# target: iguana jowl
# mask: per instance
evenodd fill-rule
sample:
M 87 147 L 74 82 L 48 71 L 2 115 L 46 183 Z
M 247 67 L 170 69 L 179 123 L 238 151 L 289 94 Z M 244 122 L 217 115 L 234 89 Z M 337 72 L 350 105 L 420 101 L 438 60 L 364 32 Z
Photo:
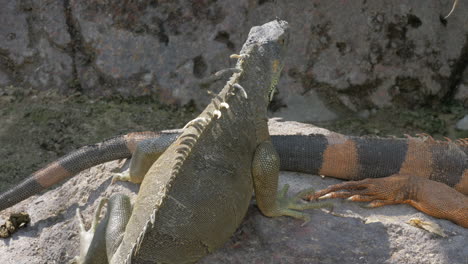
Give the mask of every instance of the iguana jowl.
M 219 247 L 229 238 L 241 222 L 246 212 L 254 189 L 258 205 L 263 214 L 270 216 L 288 215 L 304 219 L 303 214 L 290 208 L 299 209 L 294 203 L 278 202 L 277 195 L 279 164 L 278 156 L 272 145 L 268 131 L 266 114 L 270 96 L 279 77 L 282 67 L 282 58 L 288 44 L 287 23 L 283 21 L 274 21 L 252 29 L 247 40 L 243 47 L 236 68 L 241 71 L 234 74 L 223 89 L 197 118 L 189 123 L 178 138 L 152 165 L 142 181 L 135 205 L 132 211 L 128 198 L 123 196 L 110 197 L 108 212 L 97 229 L 86 256 L 80 258 L 86 263 L 137 263 L 191 263 Z M 129 181 L 140 182 L 141 178 L 130 174 Z M 150 159 L 149 155 L 143 155 L 140 160 Z

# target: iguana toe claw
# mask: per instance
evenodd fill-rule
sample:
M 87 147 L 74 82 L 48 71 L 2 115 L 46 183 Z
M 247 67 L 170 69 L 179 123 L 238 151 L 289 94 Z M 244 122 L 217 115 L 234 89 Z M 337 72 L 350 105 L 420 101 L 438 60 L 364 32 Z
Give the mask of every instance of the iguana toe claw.
M 111 183 L 114 184 L 118 181 L 131 181 L 130 174 L 128 170 L 121 173 L 115 173 L 112 179 Z
M 309 209 L 314 209 L 327 208 L 331 209 L 334 206 L 330 203 L 306 203 L 302 202 L 302 198 L 314 192 L 314 188 L 309 188 L 301 191 L 291 197 L 286 196 L 289 189 L 289 185 L 285 184 L 279 194 L 277 199 L 278 211 L 278 215 L 290 216 L 291 217 L 303 220 L 304 221 L 303 225 L 310 221 L 310 217 L 305 213 L 301 212 L 301 211 Z
M 244 59 L 249 57 L 249 55 L 247 54 L 234 54 L 230 55 L 230 58 L 233 59 Z
M 88 251 L 100 220 L 100 215 L 103 207 L 109 200 L 105 198 L 100 201 L 100 202 L 94 213 L 93 220 L 90 229 L 86 230 L 84 222 L 82 217 L 80 213 L 80 209 L 78 207 L 76 210 L 76 216 L 78 219 L 80 231 L 80 255 L 74 257 L 71 263 L 77 263 L 79 264 L 84 263 L 85 257 Z

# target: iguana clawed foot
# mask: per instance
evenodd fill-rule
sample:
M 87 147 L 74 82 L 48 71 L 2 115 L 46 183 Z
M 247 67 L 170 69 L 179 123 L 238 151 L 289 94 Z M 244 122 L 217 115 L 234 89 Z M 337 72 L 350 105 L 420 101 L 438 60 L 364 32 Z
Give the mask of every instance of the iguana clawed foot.
M 289 216 L 294 218 L 301 219 L 305 222 L 301 225 L 304 225 L 311 220 L 307 213 L 300 212 L 309 209 L 329 208 L 331 210 L 334 206 L 330 203 L 305 203 L 301 202 L 304 197 L 314 194 L 314 189 L 312 188 L 305 189 L 297 193 L 293 197 L 288 197 L 287 194 L 289 189 L 289 185 L 285 184 L 282 189 L 278 195 L 277 200 L 277 216 Z
M 385 178 L 375 178 L 377 179 L 370 178 L 358 181 L 351 181 L 333 185 L 325 189 L 319 191 L 312 195 L 308 195 L 306 199 L 309 200 L 319 200 L 333 198 L 345 198 L 350 201 L 367 202 L 371 202 L 365 207 L 376 207 L 393 204 L 408 203 L 411 199 L 411 193 L 408 192 L 408 182 L 410 179 L 408 175 L 393 175 Z
M 457 224 L 468 228 L 468 200 L 466 196 L 445 184 L 422 177 L 404 174 L 395 174 L 384 178 L 370 178 L 359 181 L 352 181 L 334 185 L 319 191 L 312 195 L 308 195 L 306 199 L 310 200 L 334 198 L 346 198 L 351 201 L 371 202 L 365 206 L 371 208 L 387 205 L 398 204 L 408 204 L 434 217 L 447 219 L 452 221 Z
M 131 182 L 131 179 L 129 170 L 126 170 L 126 171 L 119 173 L 115 173 L 112 179 L 111 183 L 114 184 L 118 181 L 124 181 Z
M 80 256 L 75 256 L 71 263 L 75 263 L 79 264 L 84 263 L 86 255 L 88 251 L 93 238 L 100 220 L 100 215 L 103 207 L 108 201 L 108 199 L 102 199 L 99 204 L 95 211 L 92 223 L 90 229 L 86 230 L 84 222 L 82 217 L 80 213 L 80 209 L 78 207 L 76 210 L 76 217 L 78 218 L 80 231 Z
M 247 54 L 231 54 L 230 57 L 232 59 L 244 59 L 249 57 L 249 55 Z

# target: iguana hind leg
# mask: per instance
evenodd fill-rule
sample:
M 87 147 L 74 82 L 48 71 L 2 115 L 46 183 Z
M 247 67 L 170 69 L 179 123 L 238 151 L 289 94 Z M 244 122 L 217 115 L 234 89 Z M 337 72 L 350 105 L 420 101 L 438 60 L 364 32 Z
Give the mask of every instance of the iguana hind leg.
M 307 189 L 300 192 L 292 197 L 288 197 L 287 194 L 289 186 L 285 185 L 278 195 L 278 180 L 280 165 L 279 157 L 271 142 L 269 141 L 263 141 L 257 148 L 254 155 L 252 166 L 252 172 L 255 194 L 258 206 L 263 214 L 270 217 L 281 216 L 289 216 L 303 220 L 306 222 L 310 220 L 308 215 L 300 211 L 303 210 L 327 207 L 331 207 L 331 203 L 313 203 L 307 204 L 301 203 L 300 198 L 314 191 L 311 189 Z
M 109 199 L 102 199 L 95 212 L 90 230 L 86 230 L 78 209 L 77 210 L 77 216 L 79 220 L 80 228 L 80 257 L 75 257 L 74 261 L 79 264 L 107 264 L 114 254 L 122 241 L 126 226 L 131 215 L 132 209 L 129 197 L 122 194 L 115 194 Z M 101 211 L 106 202 L 108 207 L 106 214 L 101 220 L 100 218 Z
M 404 203 L 409 204 L 421 211 L 432 216 L 450 220 L 461 226 L 468 228 L 468 197 L 452 188 L 442 183 L 430 180 L 426 178 L 409 175 L 399 174 L 395 174 L 391 176 L 383 178 L 370 178 L 359 181 L 351 181 L 333 185 L 308 197 L 310 199 L 343 198 L 347 198 L 352 201 L 370 202 L 367 207 L 376 207 L 393 204 L 400 204 Z
M 117 181 L 129 181 L 133 183 L 141 183 L 144 177 L 149 169 L 152 165 L 169 146 L 174 142 L 178 135 L 176 134 L 173 135 L 169 134 L 163 137 L 150 138 L 143 141 L 138 144 L 135 151 L 132 155 L 132 157 L 129 170 L 122 173 L 115 174 L 112 180 L 113 183 Z
M 79 208 L 76 209 L 76 217 L 78 218 L 80 230 L 80 256 L 75 257 L 72 263 L 82 264 L 91 263 L 106 263 L 107 258 L 105 250 L 105 225 L 107 224 L 108 218 L 107 216 L 100 220 L 101 210 L 108 201 L 108 199 L 102 199 L 99 204 L 94 213 L 93 220 L 90 229 L 86 230 L 84 222 L 80 212 Z

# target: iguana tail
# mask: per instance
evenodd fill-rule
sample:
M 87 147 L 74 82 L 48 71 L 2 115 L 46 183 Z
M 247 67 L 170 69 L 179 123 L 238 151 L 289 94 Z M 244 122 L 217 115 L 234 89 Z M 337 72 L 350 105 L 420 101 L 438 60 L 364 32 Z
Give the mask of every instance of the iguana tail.
M 384 177 L 397 173 L 402 173 L 420 176 L 444 183 L 464 194 L 468 194 L 468 169 L 466 165 L 466 158 L 468 154 L 468 139 L 463 139 L 445 143 L 417 138 L 397 139 L 368 138 L 353 137 L 334 133 L 330 135 L 272 135 L 272 141 L 280 156 L 281 164 L 281 170 L 286 170 L 325 175 L 337 178 L 352 180 L 361 180 L 365 178 L 377 178 Z M 96 144 L 83 147 L 47 165 L 7 192 L 0 194 L 0 211 L 22 201 L 50 187 L 66 180 L 86 169 L 109 161 L 131 157 L 140 142 L 148 140 L 160 139 L 165 142 L 175 139 L 174 135 L 179 132 L 137 132 L 112 138 Z
M 135 150 L 139 143 L 147 139 L 167 136 L 175 133 L 139 132 L 114 137 L 97 144 L 85 146 L 64 156 L 32 174 L 18 185 L 9 190 L 4 193 L 0 194 L 0 211 L 24 200 L 33 195 L 37 194 L 46 189 L 65 180 L 69 179 L 73 176 L 86 169 L 102 163 L 118 159 L 129 158 Z
M 422 135 L 417 137 L 397 138 L 363 137 L 348 136 L 336 133 L 325 135 L 320 134 L 277 136 L 272 137 L 272 142 L 279 154 L 281 163 L 281 170 L 295 171 L 328 176 L 348 180 L 362 180 L 368 178 L 381 178 L 396 174 L 401 174 L 417 176 L 446 184 L 464 194 L 468 194 L 468 141 L 465 139 L 441 141 L 432 139 L 429 135 Z

